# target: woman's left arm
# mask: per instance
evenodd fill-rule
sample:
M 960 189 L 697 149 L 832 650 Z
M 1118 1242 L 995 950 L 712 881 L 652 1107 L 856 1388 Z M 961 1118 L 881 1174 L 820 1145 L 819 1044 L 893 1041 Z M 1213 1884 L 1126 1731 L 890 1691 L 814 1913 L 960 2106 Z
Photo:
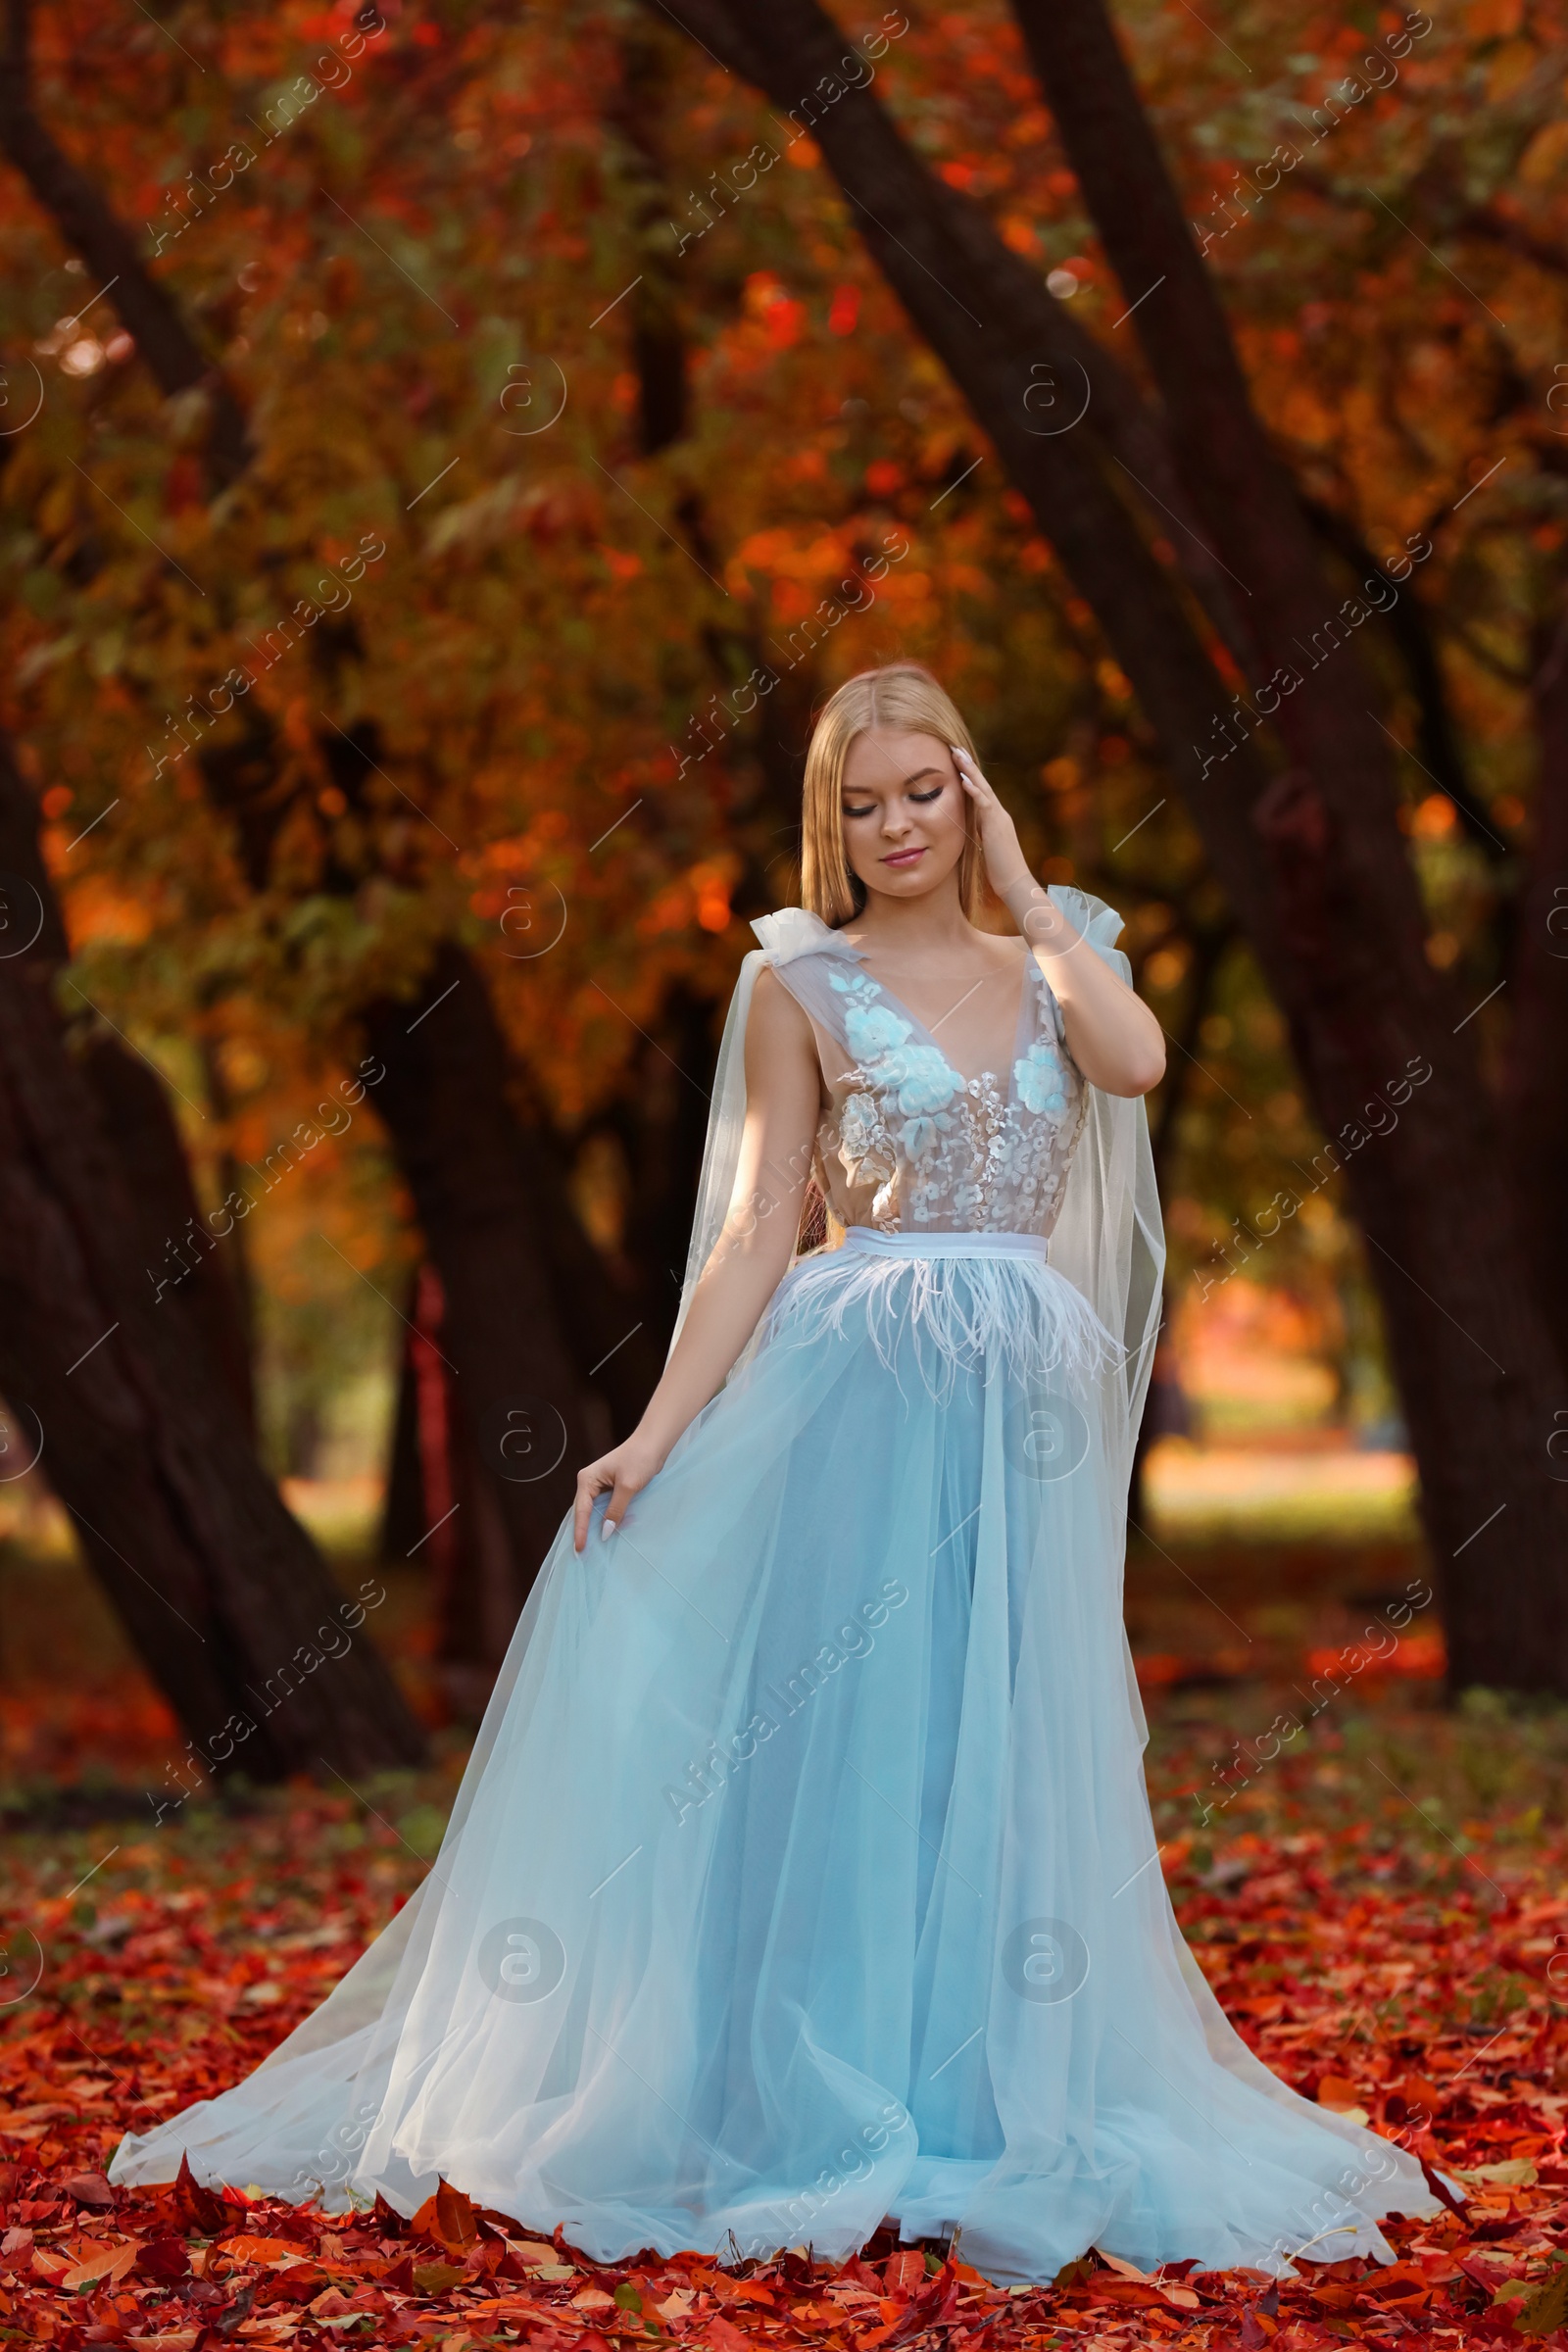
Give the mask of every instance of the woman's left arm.
M 973 807 L 989 879 L 1035 955 L 1061 1008 L 1067 1047 L 1086 1080 L 1107 1093 L 1129 1097 L 1143 1096 L 1161 1080 L 1165 1067 L 1164 1035 L 1156 1016 L 1092 948 L 1027 868 L 1012 819 L 968 754 L 952 746 L 956 773 Z

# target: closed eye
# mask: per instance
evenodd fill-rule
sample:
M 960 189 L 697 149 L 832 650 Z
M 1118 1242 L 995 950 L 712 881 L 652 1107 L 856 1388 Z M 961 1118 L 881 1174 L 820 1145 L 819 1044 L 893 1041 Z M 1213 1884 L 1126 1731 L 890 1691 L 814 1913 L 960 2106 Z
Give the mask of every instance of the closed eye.
M 928 803 L 940 798 L 945 786 L 940 785 L 927 791 L 910 793 L 908 797 L 913 801 L 921 803 Z
M 853 807 L 846 804 L 843 808 L 843 815 L 848 818 L 858 818 L 874 813 L 876 804 L 871 804 L 864 807 Z

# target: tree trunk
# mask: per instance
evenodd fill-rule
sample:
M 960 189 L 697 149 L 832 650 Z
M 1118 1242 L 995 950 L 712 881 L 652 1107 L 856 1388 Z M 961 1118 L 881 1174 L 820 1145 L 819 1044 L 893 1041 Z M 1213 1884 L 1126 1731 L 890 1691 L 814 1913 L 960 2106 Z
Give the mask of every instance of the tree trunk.
M 496 1496 L 496 1479 L 480 1462 L 462 1426 L 459 1381 L 441 1343 L 451 1344 L 440 1278 L 427 1261 L 410 1288 L 382 1530 L 382 1556 L 394 1560 L 418 1557 L 431 1576 L 436 1664 L 446 1697 L 459 1719 L 478 1719 L 517 1617 L 517 1580 L 510 1536 Z
M 1539 1297 L 1563 1355 L 1565 1371 L 1559 1409 L 1553 1413 L 1553 1475 L 1568 1482 L 1568 1225 L 1563 1212 L 1564 1168 L 1568 1168 L 1568 620 L 1564 617 L 1542 650 L 1534 687 L 1539 757 L 1534 837 L 1518 911 L 1512 982 L 1513 1017 L 1504 1086 L 1505 1151 L 1523 1230 L 1530 1240 Z
M 1454 1680 L 1568 1690 L 1568 1599 L 1561 1573 L 1568 1496 L 1547 1475 L 1544 1442 L 1558 1385 L 1555 1354 L 1528 1278 L 1462 1004 L 1425 961 L 1422 915 L 1352 647 L 1339 644 L 1330 675 L 1276 698 L 1278 734 L 1299 772 L 1265 796 L 1268 768 L 1235 713 L 1183 604 L 1108 481 L 1092 421 L 1051 435 L 1026 406 L 1034 364 L 1064 362 L 1060 309 L 971 205 L 941 184 L 907 147 L 868 87 L 848 87 L 836 71 L 844 39 L 812 0 L 697 0 L 685 19 L 722 58 L 806 118 L 879 266 L 969 402 L 1128 673 L 1198 822 L 1211 863 L 1288 1018 L 1297 1054 L 1326 1130 L 1346 1153 L 1355 1206 L 1369 1241 L 1421 1475 L 1423 1516 L 1446 1589 Z M 1263 678 L 1337 612 L 1302 516 L 1264 444 L 1220 314 L 1109 29 L 1093 0 L 1022 11 L 1082 181 L 1130 303 L 1158 322 L 1144 342 L 1170 414 L 1177 469 L 1210 545 L 1245 594 L 1235 646 Z
M 172 1319 L 190 1328 L 193 1341 L 219 1368 L 252 1442 L 255 1437 L 255 1401 L 250 1351 L 229 1253 L 237 1250 L 240 1228 L 229 1239 L 227 1250 L 215 1247 L 210 1227 L 204 1221 L 171 1105 L 155 1070 L 106 1032 L 91 1039 L 79 1058 L 110 1136 L 134 1219 L 133 1232 L 125 1237 L 146 1272 L 150 1292 L 166 1282 L 160 1304 Z
M 610 1442 L 609 1415 L 591 1392 L 562 1335 L 524 1137 L 508 1100 L 513 1074 L 482 976 L 466 954 L 449 942 L 438 952 L 417 999 L 373 1004 L 363 1017 L 367 1043 L 386 1071 L 369 1097 L 392 1141 L 444 1298 L 438 1347 L 448 1368 L 453 1413 L 452 1460 L 467 1464 L 470 1514 L 483 1489 L 512 1549 L 511 1608 L 500 1612 L 475 1593 L 466 1639 L 453 1627 L 444 1647 L 494 1673 L 517 1613 L 573 1495 L 576 1470 Z
M 66 944 L 38 846 L 31 799 L 4 743 L 0 743 L 0 867 L 6 871 L 7 936 L 20 943 L 0 958 L 0 1378 L 19 1448 L 41 1449 L 41 1466 L 133 1643 L 176 1712 L 203 1769 L 270 1780 L 326 1763 L 348 1776 L 422 1759 L 422 1740 L 363 1624 L 371 1594 L 346 1602 L 256 1458 L 231 1382 L 207 1345 L 212 1302 L 182 1306 L 148 1280 L 143 1219 L 116 1156 L 99 1098 L 68 1045 L 51 994 Z M 138 1158 L 166 1173 L 179 1147 L 171 1120 L 158 1138 L 156 1102 L 144 1087 L 134 1093 Z M 193 1773 L 182 1758 L 164 1796 L 177 1803 Z M 120 1070 L 110 1091 L 122 1100 L 131 1091 Z
M 400 1312 L 404 1335 L 399 1353 L 395 1398 L 386 1455 L 386 1475 L 377 1543 L 378 1558 L 395 1564 L 421 1555 L 422 1540 L 432 1521 L 425 1510 L 423 1470 L 420 1455 L 418 1374 L 416 1359 L 417 1337 L 415 1329 L 419 1276 L 407 1284 Z
M 1472 1011 L 1426 961 L 1424 913 L 1396 822 L 1389 756 L 1349 629 L 1327 624 L 1350 618 L 1323 571 L 1306 517 L 1255 416 L 1217 292 L 1200 259 L 1102 0 L 1014 0 L 1015 12 L 1081 186 L 1120 280 L 1166 409 L 1175 466 L 1220 559 L 1247 583 L 1260 677 L 1298 683 L 1276 701 L 1275 728 L 1296 772 L 1278 781 L 1252 812 L 1275 864 L 1278 954 L 1265 964 L 1288 1014 L 1298 1054 L 1329 1133 L 1351 1149 L 1350 1188 L 1368 1244 L 1422 1480 L 1422 1512 L 1446 1593 L 1454 1679 L 1568 1690 L 1568 1492 L 1550 1480 L 1545 1443 L 1560 1383 L 1559 1360 L 1535 1282 L 1468 1023 Z M 1384 1096 L 1410 1058 L 1433 1072 L 1389 1129 Z M 1240 910 L 1253 933 L 1267 903 Z

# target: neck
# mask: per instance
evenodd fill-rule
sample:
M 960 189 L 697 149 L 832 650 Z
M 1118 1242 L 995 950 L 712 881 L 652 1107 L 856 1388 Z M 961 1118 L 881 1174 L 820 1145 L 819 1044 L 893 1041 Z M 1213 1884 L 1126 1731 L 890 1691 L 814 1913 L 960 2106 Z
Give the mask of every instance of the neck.
M 962 911 L 956 875 L 950 875 L 939 887 L 917 898 L 904 899 L 871 891 L 864 909 L 847 928 L 862 940 L 895 953 L 922 956 L 959 948 L 973 936 L 973 928 Z

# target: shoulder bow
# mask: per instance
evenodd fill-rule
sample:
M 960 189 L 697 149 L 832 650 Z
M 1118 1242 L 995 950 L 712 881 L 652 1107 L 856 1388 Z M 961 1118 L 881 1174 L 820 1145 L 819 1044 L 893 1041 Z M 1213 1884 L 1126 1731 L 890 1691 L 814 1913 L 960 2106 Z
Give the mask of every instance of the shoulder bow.
M 798 906 L 788 906 L 753 920 L 752 928 L 761 947 L 766 963 L 773 966 L 790 962 L 807 954 L 827 953 L 858 958 L 857 952 L 817 915 Z

